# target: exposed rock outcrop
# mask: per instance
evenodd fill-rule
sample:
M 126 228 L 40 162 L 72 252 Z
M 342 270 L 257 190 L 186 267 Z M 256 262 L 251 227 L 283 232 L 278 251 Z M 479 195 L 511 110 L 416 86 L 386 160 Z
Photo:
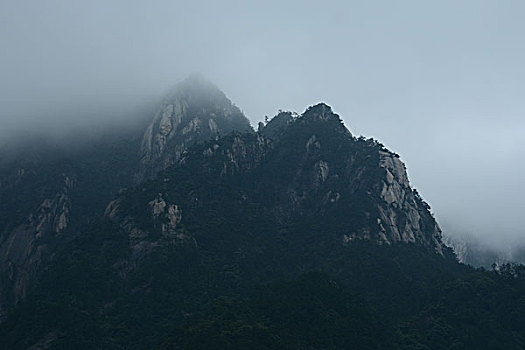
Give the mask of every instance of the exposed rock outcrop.
M 390 152 L 383 151 L 379 151 L 380 159 L 380 166 L 386 171 L 381 186 L 380 198 L 384 201 L 378 205 L 379 213 L 378 221 L 381 231 L 380 237 L 382 242 L 390 244 L 399 241 L 409 243 L 413 243 L 418 242 L 435 247 L 438 252 L 442 253 L 441 230 L 431 215 L 428 206 L 411 187 L 408 178 L 405 165 L 401 161 L 397 155 Z
M 38 207 L 28 215 L 26 221 L 5 233 L 0 244 L 0 274 L 2 278 L 2 289 L 0 296 L 2 305 L 16 303 L 25 297 L 31 282 L 41 268 L 51 256 L 53 249 L 48 248 L 67 231 L 70 219 L 71 202 L 69 193 L 74 186 L 74 181 L 68 176 L 64 174 L 62 180 L 62 185 L 57 189 L 56 193 L 44 199 Z
M 147 220 L 153 224 L 150 227 L 146 228 L 138 224 L 136 218 L 132 215 L 122 213 L 120 209 L 122 204 L 121 200 L 117 199 L 110 202 L 107 207 L 105 213 L 105 217 L 116 223 L 128 234 L 129 240 L 129 246 L 132 252 L 131 257 L 127 260 L 121 262 L 118 267 L 123 278 L 136 267 L 138 263 L 156 250 L 168 246 L 195 246 L 195 240 L 191 236 L 187 234 L 182 224 L 182 211 L 178 204 L 168 202 L 160 192 L 154 199 L 149 202 L 146 210 L 147 214 Z
M 237 107 L 215 86 L 198 75 L 193 75 L 176 86 L 165 98 L 144 135 L 141 150 L 141 168 L 136 175 L 136 182 L 153 176 L 158 172 L 177 162 L 180 158 L 184 150 L 194 144 L 226 135 L 232 131 L 247 132 L 252 131 L 249 121 Z

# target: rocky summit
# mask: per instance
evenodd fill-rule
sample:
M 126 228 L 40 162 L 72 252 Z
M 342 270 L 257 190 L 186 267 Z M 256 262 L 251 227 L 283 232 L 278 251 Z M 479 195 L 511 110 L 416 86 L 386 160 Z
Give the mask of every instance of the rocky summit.
M 441 231 L 426 202 L 411 185 L 401 158 L 375 140 L 354 136 L 330 106 L 320 102 L 300 114 L 282 111 L 253 130 L 247 118 L 218 88 L 196 74 L 175 86 L 146 121 L 133 129 L 117 131 L 71 153 L 40 149 L 30 157 L 23 152 L 0 163 L 0 343 L 10 349 L 247 349 L 348 349 L 382 349 L 521 348 L 525 346 L 524 267 L 507 264 L 494 271 L 476 270 L 458 262 L 452 250 L 443 244 Z
M 183 151 L 193 144 L 226 135 L 233 131 L 246 132 L 252 131 L 249 121 L 237 107 L 218 88 L 198 74 L 194 74 L 176 86 L 168 93 L 159 107 L 151 123 L 145 131 L 141 146 L 141 166 L 137 178 L 138 183 L 145 178 L 154 177 L 157 172 L 174 164 L 180 159 Z

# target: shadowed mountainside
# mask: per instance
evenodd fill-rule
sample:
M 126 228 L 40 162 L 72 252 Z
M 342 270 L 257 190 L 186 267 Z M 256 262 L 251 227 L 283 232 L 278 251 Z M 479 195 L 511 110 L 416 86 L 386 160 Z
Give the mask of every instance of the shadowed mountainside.
M 522 348 L 525 344 L 525 267 L 509 265 L 497 271 L 475 270 L 457 262 L 454 253 L 443 244 L 440 229 L 428 206 L 411 186 L 400 157 L 373 139 L 355 138 L 329 106 L 320 102 L 299 115 L 283 111 L 254 131 L 240 111 L 213 85 L 194 75 L 168 94 L 147 126 L 104 140 L 71 156 L 38 154 L 32 161 L 9 163 L 3 167 L 0 185 L 2 300 L 0 342 L 11 349 L 43 348 L 52 349 L 142 349 L 158 347 L 168 349 L 256 348 L 261 349 L 345 349 L 349 347 L 385 349 Z

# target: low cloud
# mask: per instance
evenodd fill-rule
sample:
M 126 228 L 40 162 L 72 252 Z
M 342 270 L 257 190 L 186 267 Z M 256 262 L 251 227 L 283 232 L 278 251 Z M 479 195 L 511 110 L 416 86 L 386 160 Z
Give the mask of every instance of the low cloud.
M 320 100 L 330 104 L 354 134 L 375 137 L 400 155 L 407 165 L 411 181 L 429 203 L 445 230 L 453 233 L 468 232 L 492 245 L 525 244 L 525 233 L 520 225 L 525 185 L 521 175 L 525 170 L 520 151 L 524 149 L 525 79 L 525 47 L 521 45 L 525 24 L 521 18 L 525 3 L 516 1 L 502 3 L 491 1 L 442 1 L 430 4 L 417 1 L 381 1 L 359 4 L 337 1 L 322 3 L 268 1 L 263 4 L 228 1 L 160 1 L 152 3 L 119 0 L 110 2 L 8 1 L 0 3 L 0 43 L 0 144 L 33 133 L 45 132 L 60 137 L 66 130 L 95 128 L 99 125 L 126 123 L 132 114 L 148 114 L 146 106 L 162 96 L 168 88 L 192 72 L 199 71 L 217 84 L 241 108 L 254 124 L 281 109 L 301 111 Z

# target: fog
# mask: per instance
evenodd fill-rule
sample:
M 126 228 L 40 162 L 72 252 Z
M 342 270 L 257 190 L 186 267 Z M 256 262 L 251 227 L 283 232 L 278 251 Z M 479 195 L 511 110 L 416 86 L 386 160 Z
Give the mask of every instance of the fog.
M 525 230 L 520 219 L 524 212 L 525 166 L 521 152 L 525 147 L 525 21 L 525 2 L 521 1 L 330 1 L 268 1 L 256 3 L 243 1 L 43 1 L 19 1 L 3 0 L 0 4 L 0 140 L 19 139 L 30 130 L 44 130 L 55 136 L 113 121 L 124 123 L 133 110 L 158 98 L 171 86 L 192 72 L 198 71 L 218 85 L 244 112 L 254 124 L 281 109 L 302 112 L 308 106 L 320 101 L 330 104 L 354 134 L 376 138 L 401 156 L 407 165 L 411 181 L 429 204 L 447 234 L 467 234 L 497 248 L 525 245 Z

